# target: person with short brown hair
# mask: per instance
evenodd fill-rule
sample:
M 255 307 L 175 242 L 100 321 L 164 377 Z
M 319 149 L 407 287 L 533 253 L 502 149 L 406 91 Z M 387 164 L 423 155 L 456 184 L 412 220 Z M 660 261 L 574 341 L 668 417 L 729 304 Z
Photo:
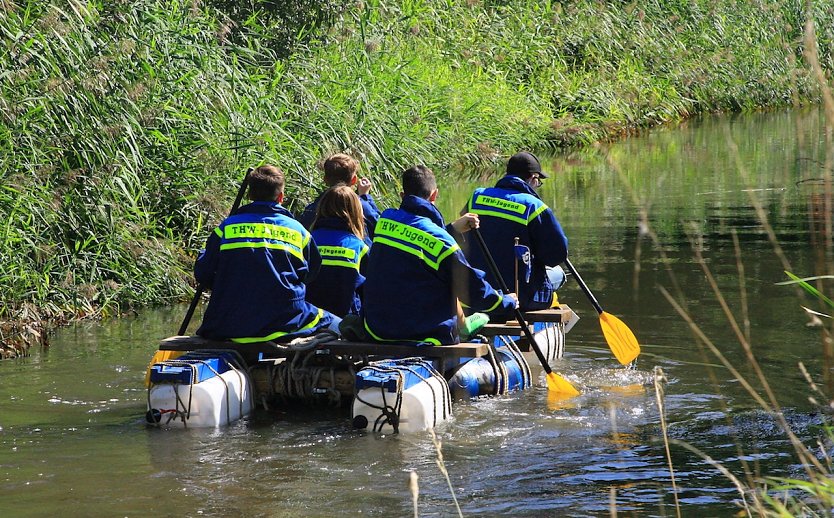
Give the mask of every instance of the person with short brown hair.
M 320 255 L 310 234 L 281 204 L 284 198 L 284 174 L 277 166 L 263 165 L 251 171 L 247 178 L 250 203 L 241 207 L 222 222 L 209 237 L 195 264 L 195 275 L 197 282 L 211 289 L 210 300 L 197 334 L 209 338 L 244 343 L 272 341 L 288 341 L 296 337 L 307 336 L 327 327 L 336 330 L 340 318 L 305 301 L 306 282 L 316 275 L 321 265 Z
M 327 158 L 323 165 L 325 185 L 329 188 L 341 183 L 355 188 L 362 206 L 365 226 L 364 234 L 366 243 L 370 245 L 379 215 L 379 210 L 370 194 L 373 184 L 368 178 L 358 178 L 359 164 L 353 157 L 343 153 L 338 153 Z M 316 214 L 316 208 L 323 194 L 323 191 L 315 200 L 304 208 L 298 219 L 307 229 L 311 229 L 312 224 Z
M 370 254 L 363 302 L 364 330 L 373 340 L 383 342 L 422 343 L 428 345 L 454 344 L 460 342 L 459 302 L 473 311 L 490 311 L 497 316 L 510 317 L 517 304 L 514 295 L 503 295 L 485 281 L 483 272 L 475 269 L 468 263 L 451 233 L 459 234 L 478 227 L 478 216 L 468 213 L 446 227 L 443 217 L 434 205 L 438 192 L 435 176 L 429 167 L 417 164 L 402 173 L 402 203 L 398 209 L 387 209 L 380 217 Z
M 340 153 L 328 158 L 323 165 L 325 185 L 333 186 L 339 183 L 343 183 L 347 185 L 353 185 L 357 180 L 357 175 L 359 168 L 359 163 L 352 157 L 346 154 Z

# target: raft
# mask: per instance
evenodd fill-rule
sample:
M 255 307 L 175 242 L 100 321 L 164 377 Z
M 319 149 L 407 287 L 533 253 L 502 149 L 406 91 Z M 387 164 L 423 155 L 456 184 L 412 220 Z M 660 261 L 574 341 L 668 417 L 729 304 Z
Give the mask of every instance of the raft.
M 228 425 L 250 414 L 258 404 L 267 409 L 279 405 L 350 407 L 352 427 L 386 433 L 423 431 L 452 418 L 452 401 L 499 395 L 526 389 L 533 385 L 531 369 L 525 356 L 529 348 L 516 322 L 485 325 L 477 334 L 477 341 L 444 346 L 425 346 L 352 342 L 338 338 L 329 332 L 283 344 L 272 342 L 245 344 L 210 340 L 197 336 L 173 336 L 163 340 L 149 367 L 147 378 L 148 391 L 146 421 L 151 425 L 175 427 L 215 427 Z M 525 317 L 540 349 L 549 362 L 564 355 L 565 334 L 578 318 L 568 306 L 558 308 L 527 312 Z

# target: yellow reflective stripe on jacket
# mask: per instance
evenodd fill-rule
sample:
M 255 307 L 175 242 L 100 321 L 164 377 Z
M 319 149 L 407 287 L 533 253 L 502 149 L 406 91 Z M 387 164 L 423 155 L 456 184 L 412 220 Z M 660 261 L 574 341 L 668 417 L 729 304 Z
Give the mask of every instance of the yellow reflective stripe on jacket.
M 368 325 L 366 320 L 364 320 L 364 326 L 366 331 L 370 334 L 372 338 L 379 342 L 426 342 L 431 344 L 437 346 L 441 345 L 440 341 L 434 338 L 427 338 L 420 340 L 393 339 L 385 339 L 378 336 L 372 331 Z
M 238 343 L 249 343 L 264 342 L 276 339 L 290 334 L 308 330 L 316 326 L 322 317 L 323 315 L 323 310 L 319 308 L 317 315 L 311 322 L 295 331 L 285 332 L 281 331 L 273 333 L 264 337 L 256 337 L 232 338 L 231 341 Z
M 380 219 L 376 225 L 374 243 L 381 243 L 398 249 L 419 258 L 436 270 L 445 258 L 461 248 L 456 244 L 449 244 L 426 232 L 402 223 L 387 219 Z
M 356 251 L 352 249 L 346 247 L 332 246 L 318 246 L 319 253 L 323 257 L 327 256 L 330 257 L 352 260 L 356 258 Z
M 438 256 L 446 243 L 426 232 L 402 223 L 387 219 L 379 219 L 375 231 L 375 236 L 385 236 L 407 242 L 412 244 L 427 252 L 433 256 Z
M 321 264 L 324 266 L 334 266 L 350 268 L 359 271 L 360 267 L 359 263 L 352 262 L 352 261 L 337 259 L 328 259 L 322 258 Z
M 228 240 L 237 239 L 265 239 L 284 242 L 299 248 L 303 248 L 310 237 L 301 232 L 281 225 L 258 223 L 239 223 L 226 225 L 223 232 L 223 237 Z
M 515 213 L 522 216 L 526 213 L 527 208 L 524 204 L 501 198 L 484 195 L 477 195 L 475 202 L 482 205 L 492 208 Z
M 246 248 L 266 248 L 285 251 L 302 261 L 304 260 L 302 251 L 293 246 L 282 243 L 275 243 L 267 241 L 239 241 L 220 245 L 220 250 L 226 250 Z
M 502 302 L 503 301 L 503 297 L 502 295 L 497 293 L 496 296 L 497 294 L 498 299 L 496 303 L 488 309 L 482 311 L 484 312 L 488 312 L 492 311 L 498 307 Z M 464 301 L 459 300 L 460 303 L 463 308 L 469 309 L 471 307 L 463 302 Z
M 374 243 L 384 244 L 398 249 L 415 256 L 422 260 L 435 270 L 439 270 L 440 263 L 451 254 L 460 249 L 457 244 L 451 246 L 435 259 L 428 257 L 422 249 L 416 249 L 397 241 L 378 236 L 377 234 L 374 239 Z
M 322 245 L 317 247 L 322 258 L 322 265 L 345 267 L 357 270 L 358 271 L 360 267 L 360 261 L 367 251 L 368 247 L 364 245 L 357 257 L 356 250 L 346 247 Z
M 227 225 L 217 231 L 224 241 L 220 246 L 220 250 L 228 250 L 246 248 L 266 248 L 285 251 L 300 260 L 304 261 L 303 249 L 309 241 L 310 234 L 280 225 L 264 223 L 237 223 Z
M 480 194 L 470 199 L 469 205 L 469 211 L 479 215 L 491 216 L 512 221 L 523 225 L 527 224 L 548 208 L 544 203 L 529 215 L 525 217 L 527 207 L 523 204 L 500 198 Z M 481 205 L 475 208 L 475 204 Z
M 537 217 L 548 208 L 546 204 L 542 204 L 539 208 L 532 213 L 528 218 L 528 222 L 531 221 Z
M 503 300 L 503 296 L 499 294 L 495 294 L 497 295 L 497 300 L 495 304 L 488 309 L 484 310 L 485 313 L 489 313 L 489 312 L 494 310 L 501 304 Z

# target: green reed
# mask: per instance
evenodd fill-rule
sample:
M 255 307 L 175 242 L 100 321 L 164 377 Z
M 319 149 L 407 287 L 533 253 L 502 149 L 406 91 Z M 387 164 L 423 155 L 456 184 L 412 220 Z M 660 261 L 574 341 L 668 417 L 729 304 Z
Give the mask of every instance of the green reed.
M 265 162 L 275 162 L 287 172 L 289 208 L 299 210 L 322 187 L 316 163 L 329 152 L 346 151 L 358 156 L 385 203 L 396 200 L 398 171 L 420 161 L 443 173 L 473 164 L 490 167 L 517 149 L 582 145 L 706 111 L 747 109 L 818 100 L 818 85 L 801 64 L 801 30 L 807 16 L 802 2 L 637 2 L 617 5 L 586 0 L 564 4 L 545 0 L 477 1 L 379 0 L 307 3 L 278 14 L 226 1 L 142 0 L 137 2 L 4 0 L 0 2 L 0 272 L 0 320 L 20 318 L 25 302 L 39 309 L 41 318 L 74 318 L 114 314 L 136 306 L 173 302 L 191 296 L 191 263 L 209 230 L 223 215 L 245 168 Z M 814 2 L 821 67 L 831 70 L 833 2 Z
M 825 117 L 825 135 L 826 155 L 824 163 L 822 193 L 818 200 L 820 207 L 819 215 L 810 222 L 814 238 L 813 247 L 818 251 L 814 266 L 816 275 L 803 280 L 791 272 L 791 265 L 777 249 L 777 254 L 783 262 L 787 274 L 799 295 L 808 294 L 817 302 L 820 311 L 814 311 L 803 305 L 812 323 L 821 329 L 821 354 L 830 359 L 831 345 L 834 340 L 834 322 L 830 315 L 833 302 L 826 294 L 832 292 L 825 282 L 834 279 L 834 236 L 832 232 L 832 219 L 834 215 L 834 183 L 831 178 L 834 167 L 834 90 L 820 60 L 831 56 L 832 48 L 816 44 L 816 36 L 813 23 L 806 25 L 804 57 L 821 88 L 823 109 Z M 830 446 L 834 441 L 834 428 L 829 419 L 823 427 L 824 434 L 818 438 L 816 444 L 795 446 L 799 459 L 811 459 L 805 464 L 806 478 L 766 478 L 763 487 L 758 488 L 762 499 L 767 505 L 771 515 L 794 516 L 830 516 L 834 507 L 834 466 L 830 453 Z M 831 381 L 830 374 L 824 373 L 823 378 L 828 388 L 828 392 L 818 385 L 801 361 L 798 366 L 809 385 L 810 395 L 808 400 L 817 405 L 821 412 L 829 413 L 834 404 L 834 398 L 830 395 Z M 827 316 L 827 322 L 821 321 L 817 316 Z M 817 285 L 812 285 L 807 281 L 814 281 Z
M 768 218 L 768 211 L 753 189 L 756 185 L 755 165 L 742 158 L 733 139 L 728 135 L 739 176 L 746 185 L 750 204 L 756 211 L 758 222 L 770 242 L 776 259 L 784 268 L 790 280 L 781 284 L 792 287 L 799 305 L 807 311 L 810 324 L 821 329 L 821 357 L 825 359 L 821 373 L 812 376 L 801 361 L 797 367 L 809 384 L 810 400 L 826 418 L 819 437 L 805 442 L 795 434 L 780 405 L 779 388 L 771 385 L 755 352 L 748 312 L 748 291 L 740 241 L 734 230 L 733 237 L 736 255 L 741 308 L 731 308 L 708 262 L 703 256 L 696 230 L 691 237 L 693 253 L 745 357 L 745 365 L 733 365 L 723 352 L 727 344 L 720 347 L 707 336 L 693 318 L 693 314 L 686 304 L 686 296 L 678 286 L 671 268 L 672 260 L 661 250 L 673 289 L 660 288 L 661 293 L 689 327 L 697 344 L 719 361 L 745 390 L 756 405 L 775 419 L 787 439 L 786 451 L 802 468 L 801 474 L 793 478 L 769 476 L 759 472 L 755 464 L 742 459 L 742 444 L 737 444 L 742 473 L 736 473 L 686 442 L 668 439 L 663 412 L 663 396 L 658 392 L 658 404 L 661 415 L 660 425 L 668 455 L 670 445 L 692 452 L 725 476 L 740 495 L 739 515 L 755 516 L 831 516 L 834 503 L 834 464 L 830 455 L 831 445 L 834 441 L 834 427 L 830 422 L 831 409 L 834 405 L 831 394 L 831 344 L 834 338 L 834 320 L 830 316 L 832 304 L 825 282 L 834 278 L 834 243 L 832 235 L 833 202 L 832 173 L 834 166 L 834 96 L 821 58 L 832 49 L 822 46 L 812 23 L 806 26 L 802 59 L 808 69 L 808 76 L 817 81 L 823 107 L 826 154 L 820 175 L 821 192 L 812 197 L 815 206 L 804 226 L 811 229 L 811 245 L 815 251 L 813 273 L 802 278 L 791 272 L 793 268 Z M 645 234 L 660 250 L 658 234 L 649 220 L 647 210 L 642 210 Z M 636 205 L 641 205 L 632 188 L 635 181 L 619 172 Z M 806 129 L 798 126 L 795 130 L 800 133 Z M 825 387 L 820 386 L 819 378 L 824 381 Z M 681 514 L 677 503 L 674 510 Z M 816 303 L 818 310 L 810 309 Z

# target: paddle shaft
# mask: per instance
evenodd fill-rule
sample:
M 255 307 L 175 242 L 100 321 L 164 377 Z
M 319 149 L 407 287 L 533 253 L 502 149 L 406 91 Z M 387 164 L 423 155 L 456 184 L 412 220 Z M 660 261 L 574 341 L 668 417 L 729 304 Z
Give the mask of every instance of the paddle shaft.
M 552 371 L 546 358 L 539 347 L 529 328 L 519 307 L 515 307 L 515 315 L 531 347 L 534 351 L 547 375 L 551 375 Z M 495 262 L 484 241 L 479 229 L 475 228 L 472 231 L 476 237 L 482 252 L 486 259 L 489 266 L 499 285 L 499 288 L 505 293 L 509 293 L 507 286 Z
M 518 256 L 515 247 L 514 249 L 514 264 L 515 286 L 515 292 L 518 297 L 519 295 L 519 285 L 518 262 Z M 514 247 L 519 245 L 519 237 L 514 237 Z
M 627 365 L 636 359 L 640 352 L 640 348 L 636 338 L 628 326 L 616 317 L 610 314 L 604 312 L 601 306 L 574 267 L 570 261 L 566 258 L 564 262 L 570 273 L 572 273 L 580 287 L 596 310 L 599 314 L 601 327 L 607 343 L 609 347 L 619 362 L 623 365 Z
M 577 283 L 583 292 L 600 315 L 604 312 L 601 306 L 582 278 L 567 257 L 564 262 L 570 273 L 574 276 Z
M 198 284 L 194 295 L 191 301 L 190 305 L 178 332 L 178 335 L 184 335 L 196 309 L 196 307 L 205 288 L 204 284 Z M 249 168 L 246 173 L 240 185 L 234 202 L 230 211 L 229 216 L 233 215 L 237 210 L 245 193 L 248 183 L 249 175 L 253 168 Z

